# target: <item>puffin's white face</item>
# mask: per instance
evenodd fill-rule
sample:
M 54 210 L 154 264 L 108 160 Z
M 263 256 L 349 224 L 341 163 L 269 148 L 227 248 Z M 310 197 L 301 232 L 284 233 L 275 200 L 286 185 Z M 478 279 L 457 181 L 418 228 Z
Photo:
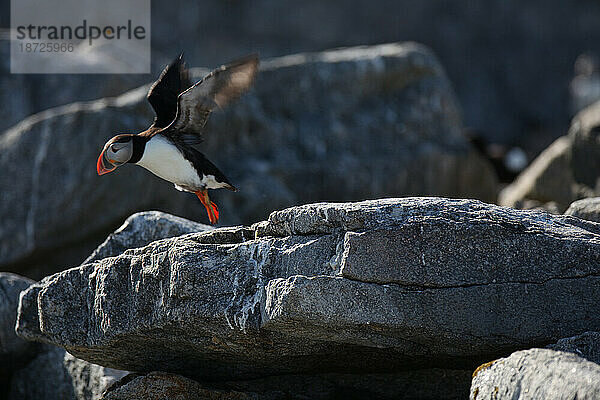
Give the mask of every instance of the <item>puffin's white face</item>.
M 97 161 L 97 171 L 100 176 L 114 170 L 119 166 L 130 160 L 133 154 L 133 144 L 132 135 L 118 135 L 109 140 L 106 144 Z

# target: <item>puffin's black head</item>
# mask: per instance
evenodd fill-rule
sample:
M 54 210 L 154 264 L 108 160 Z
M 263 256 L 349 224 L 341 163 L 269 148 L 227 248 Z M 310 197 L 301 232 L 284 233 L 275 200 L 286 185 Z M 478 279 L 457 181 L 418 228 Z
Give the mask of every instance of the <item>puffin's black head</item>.
M 136 135 L 132 134 L 121 134 L 110 139 L 105 145 L 98 158 L 97 165 L 97 172 L 99 176 L 115 170 L 119 166 L 130 161 L 134 153 L 134 144 Z

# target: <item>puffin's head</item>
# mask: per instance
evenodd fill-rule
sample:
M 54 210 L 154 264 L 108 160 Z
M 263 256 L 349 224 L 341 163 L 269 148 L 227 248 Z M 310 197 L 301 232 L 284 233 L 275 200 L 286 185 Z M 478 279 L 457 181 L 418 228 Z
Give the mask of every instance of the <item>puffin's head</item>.
M 119 166 L 129 161 L 132 157 L 134 149 L 133 146 L 133 134 L 121 134 L 110 139 L 105 145 L 98 158 L 97 165 L 97 172 L 99 176 L 115 170 Z

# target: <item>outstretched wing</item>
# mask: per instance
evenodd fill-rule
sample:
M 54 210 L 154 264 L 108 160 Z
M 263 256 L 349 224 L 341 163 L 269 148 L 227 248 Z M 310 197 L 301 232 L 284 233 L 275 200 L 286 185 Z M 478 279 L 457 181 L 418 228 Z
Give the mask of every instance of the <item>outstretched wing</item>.
M 226 106 L 231 101 L 236 99 L 250 87 L 256 75 L 258 68 L 258 55 L 250 55 L 226 65 L 221 66 L 178 96 L 177 114 L 174 121 L 163 131 L 166 135 L 179 136 L 179 139 L 191 144 L 199 143 L 202 139 L 203 129 L 213 108 Z
M 157 81 L 153 84 L 148 93 L 147 98 L 156 113 L 156 117 L 152 126 L 159 128 L 163 128 L 172 123 L 176 116 L 177 112 L 177 99 L 180 94 L 191 86 L 189 74 L 184 62 L 182 53 L 170 64 L 163 70 Z

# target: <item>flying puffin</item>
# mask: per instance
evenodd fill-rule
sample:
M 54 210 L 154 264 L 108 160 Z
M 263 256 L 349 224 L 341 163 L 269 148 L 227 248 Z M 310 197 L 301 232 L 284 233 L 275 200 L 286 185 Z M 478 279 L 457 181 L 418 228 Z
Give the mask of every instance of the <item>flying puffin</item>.
M 182 54 L 163 70 L 158 79 L 151 87 L 147 95 L 148 100 L 156 114 L 153 124 L 145 131 L 135 134 L 120 134 L 110 139 L 105 145 L 97 160 L 97 174 L 102 175 L 112 171 L 122 164 L 129 163 L 140 165 L 159 177 L 173 183 L 178 190 L 195 193 L 205 207 L 211 224 L 216 224 L 219 218 L 218 207 L 209 198 L 207 189 L 225 188 L 233 191 L 237 190 L 219 169 L 194 147 L 203 141 L 203 130 L 212 110 L 217 107 L 221 108 L 238 97 L 250 87 L 257 73 L 258 61 L 257 55 L 251 55 L 217 68 L 192 86 Z

